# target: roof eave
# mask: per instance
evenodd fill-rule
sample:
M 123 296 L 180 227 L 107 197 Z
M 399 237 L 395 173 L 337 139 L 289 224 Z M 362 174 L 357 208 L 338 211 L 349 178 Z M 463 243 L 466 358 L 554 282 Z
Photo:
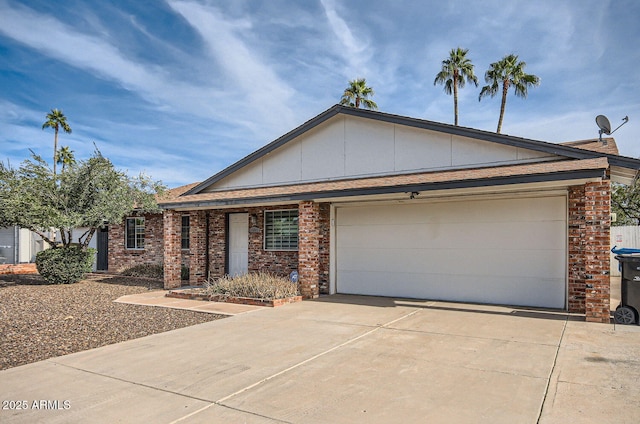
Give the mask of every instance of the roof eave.
M 475 188 L 495 186 L 560 181 L 598 179 L 606 178 L 606 168 L 601 168 L 581 170 L 562 171 L 528 175 L 523 175 L 439 182 L 407 184 L 383 187 L 374 187 L 334 190 L 300 193 L 285 195 L 261 196 L 237 199 L 205 200 L 197 200 L 164 204 L 159 204 L 162 209 L 175 209 L 194 208 L 199 209 L 236 206 L 244 206 L 268 203 L 286 203 L 342 197 L 349 197 L 423 191 L 446 190 L 465 188 Z

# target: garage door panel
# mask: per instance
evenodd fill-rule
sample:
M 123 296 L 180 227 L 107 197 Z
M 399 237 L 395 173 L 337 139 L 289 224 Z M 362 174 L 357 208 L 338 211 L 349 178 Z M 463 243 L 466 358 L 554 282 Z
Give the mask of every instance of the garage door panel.
M 340 225 L 344 226 L 377 225 L 389 224 L 389 217 L 396 217 L 395 221 L 408 224 L 435 223 L 446 223 L 463 224 L 471 221 L 504 223 L 511 222 L 564 221 L 566 217 L 566 210 L 564 205 L 553 198 L 535 198 L 470 201 L 461 201 L 406 204 L 394 204 L 368 207 L 340 208 Z M 473 208 L 469 209 L 469 203 L 473 203 Z
M 338 292 L 351 293 L 535 306 L 564 308 L 566 293 L 566 197 L 556 197 L 480 200 L 431 203 L 373 205 L 362 207 L 336 207 L 336 283 Z
M 345 278 L 354 277 L 363 282 L 360 286 L 354 285 L 340 292 L 347 294 L 361 294 L 366 291 L 368 295 L 380 296 L 413 298 L 513 305 L 522 305 L 525 298 L 527 306 L 558 308 L 564 308 L 564 279 L 545 279 L 533 278 L 487 277 L 479 278 L 475 276 L 440 274 L 432 274 L 377 272 L 366 272 L 363 280 L 358 272 L 351 271 L 345 273 Z
M 547 221 L 545 222 L 533 222 L 526 225 L 514 222 L 502 223 L 485 223 L 481 225 L 477 223 L 418 225 L 390 224 L 369 226 L 369 231 L 362 233 L 362 226 L 340 226 L 341 246 L 349 248 L 359 248 L 371 246 L 384 246 L 395 249 L 418 249 L 428 245 L 448 249 L 463 248 L 463 247 L 480 249 L 489 248 L 521 248 L 523 239 L 527 240 L 528 248 L 532 249 L 547 248 L 551 242 L 562 244 L 565 239 L 565 221 Z M 463 246 L 458 233 L 465 234 Z
M 338 269 L 348 271 L 365 270 L 375 272 L 406 272 L 468 275 L 517 277 L 521 276 L 543 278 L 548 275 L 563 276 L 565 268 L 564 250 L 528 250 L 524 251 L 509 249 L 484 249 L 480 250 L 431 248 L 416 249 L 365 248 L 342 249 L 337 262 Z

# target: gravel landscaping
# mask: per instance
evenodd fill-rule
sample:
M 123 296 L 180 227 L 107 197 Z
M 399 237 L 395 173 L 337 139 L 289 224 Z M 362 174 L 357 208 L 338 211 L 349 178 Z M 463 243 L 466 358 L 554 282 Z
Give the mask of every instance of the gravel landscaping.
M 0 275 L 0 370 L 72 353 L 223 318 L 222 315 L 155 307 L 115 303 L 113 301 L 121 296 L 145 292 L 151 289 L 162 289 L 162 281 L 109 275 L 92 275 L 77 284 L 47 285 L 39 275 Z

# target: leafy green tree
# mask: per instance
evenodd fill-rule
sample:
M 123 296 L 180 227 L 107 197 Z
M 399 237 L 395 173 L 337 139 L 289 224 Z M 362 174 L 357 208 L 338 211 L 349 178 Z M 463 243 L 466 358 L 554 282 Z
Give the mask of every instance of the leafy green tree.
M 17 169 L 0 162 L 0 203 L 3 211 L 0 216 L 4 225 L 16 225 L 28 229 L 41 236 L 50 246 L 55 247 L 57 242 L 47 233 L 50 228 L 59 228 L 63 247 L 69 247 L 76 242 L 85 250 L 97 229 L 105 227 L 109 223 L 121 222 L 123 218 L 135 208 L 142 213 L 159 211 L 155 198 L 164 192 L 163 185 L 142 174 L 136 177 L 130 177 L 125 173 L 116 169 L 109 160 L 96 151 L 88 160 L 70 163 L 62 174 L 58 176 L 57 182 L 50 168 L 42 158 L 34 153 Z M 88 228 L 77 240 L 72 240 L 72 229 Z
M 368 109 L 377 110 L 378 108 L 377 104 L 372 100 L 368 98 L 374 95 L 374 90 L 366 85 L 365 77 L 349 81 L 349 85 L 345 90 L 339 104 L 357 108 L 363 107 Z
M 630 185 L 616 184 L 614 183 L 612 187 L 612 210 L 616 215 L 616 221 L 611 224 L 615 226 L 636 225 L 640 225 L 640 186 L 637 181 Z
M 501 132 L 503 120 L 509 88 L 513 87 L 516 96 L 526 98 L 528 93 L 528 88 L 540 85 L 540 78 L 535 75 L 525 73 L 524 69 L 527 64 L 523 61 L 519 61 L 517 55 L 511 54 L 506 56 L 499 61 L 491 64 L 489 69 L 485 74 L 485 81 L 489 84 L 483 87 L 479 95 L 479 101 L 484 97 L 489 96 L 493 97 L 501 90 L 502 96 L 500 113 L 497 128 L 497 133 Z
M 60 109 L 53 109 L 46 116 L 47 121 L 43 122 L 42 129 L 49 128 L 54 128 L 54 144 L 53 167 L 53 174 L 55 178 L 56 173 L 58 133 L 61 128 L 65 133 L 71 133 L 72 129 L 67 122 L 67 118 Z
M 465 81 L 474 84 L 478 87 L 478 80 L 474 73 L 474 66 L 469 58 L 466 57 L 468 50 L 459 47 L 451 50 L 448 58 L 442 61 L 442 70 L 435 76 L 434 85 L 439 84 L 443 84 L 445 93 L 449 95 L 453 93 L 454 103 L 454 121 L 456 126 L 458 126 L 458 89 L 465 87 Z
M 59 149 L 57 156 L 56 163 L 62 166 L 62 172 L 65 172 L 65 167 L 71 165 L 75 163 L 75 156 L 72 150 L 70 150 L 69 146 L 64 146 Z

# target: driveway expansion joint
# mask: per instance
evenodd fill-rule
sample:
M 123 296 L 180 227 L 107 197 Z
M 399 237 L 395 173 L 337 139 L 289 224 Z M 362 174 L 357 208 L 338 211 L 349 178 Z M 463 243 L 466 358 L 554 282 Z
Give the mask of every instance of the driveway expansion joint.
M 541 402 L 536 423 L 540 423 L 545 406 L 549 393 L 549 389 L 552 378 L 556 369 L 558 358 L 559 353 L 567 327 L 568 319 L 564 321 L 564 322 L 561 334 L 557 344 L 556 350 L 552 364 L 551 369 L 547 378 L 546 384 L 543 396 L 542 402 Z M 554 388 L 557 392 L 557 383 Z M 555 402 L 555 394 L 553 398 Z
M 165 389 L 159 387 L 141 383 L 136 382 L 118 377 L 113 376 L 80 368 L 69 365 L 51 360 L 45 360 L 58 366 L 61 366 L 78 371 L 118 381 L 130 384 L 137 386 L 146 388 L 171 394 L 195 400 L 208 403 L 214 403 L 214 401 L 207 399 L 197 397 L 174 391 Z
M 215 405 L 229 407 L 224 402 L 236 396 L 246 392 L 260 385 L 287 373 L 321 357 L 326 355 L 365 337 L 379 330 L 416 314 L 420 310 L 416 309 L 400 317 L 381 325 L 373 326 L 368 326 L 373 328 L 367 332 L 351 338 L 346 341 L 297 363 L 287 368 L 262 379 L 248 386 L 226 396 L 189 414 L 174 421 L 171 424 L 177 423 L 183 420 L 206 410 Z

